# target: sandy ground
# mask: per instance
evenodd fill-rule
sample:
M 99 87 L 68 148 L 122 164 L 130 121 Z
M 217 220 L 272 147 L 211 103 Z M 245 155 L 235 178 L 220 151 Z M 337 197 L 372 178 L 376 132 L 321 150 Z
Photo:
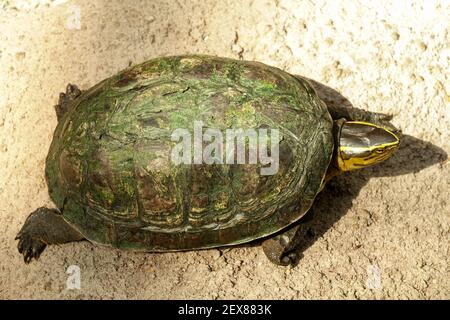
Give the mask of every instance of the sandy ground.
M 449 109 L 450 3 L 446 1 L 345 2 L 343 6 L 334 1 L 105 1 L 10 1 L 0 0 L 0 298 L 102 299 L 137 298 L 173 299 L 196 298 L 282 298 L 286 299 L 317 298 L 369 299 L 376 298 L 450 298 L 449 241 L 449 197 L 450 177 L 448 164 L 450 116 Z M 84 89 L 128 66 L 157 56 L 184 53 L 205 53 L 260 61 L 315 80 L 320 94 L 330 104 L 349 104 L 369 110 L 395 114 L 393 123 L 406 133 L 403 145 L 395 157 L 378 167 L 338 177 L 320 194 L 314 207 L 313 237 L 304 246 L 303 258 L 294 269 L 270 265 L 259 246 L 183 253 L 159 254 L 127 253 L 82 242 L 47 248 L 39 261 L 26 266 L 17 251 L 14 238 L 29 212 L 42 205 L 51 206 L 44 178 L 44 162 L 56 123 L 53 106 L 67 83 L 72 81 Z M 80 266 L 81 289 L 68 289 L 66 269 L 72 265 Z

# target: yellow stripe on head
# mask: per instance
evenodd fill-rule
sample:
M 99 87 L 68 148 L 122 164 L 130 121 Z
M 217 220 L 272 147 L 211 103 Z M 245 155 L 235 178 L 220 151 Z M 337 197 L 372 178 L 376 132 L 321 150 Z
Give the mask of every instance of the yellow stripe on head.
M 386 128 L 370 123 L 359 121 L 348 121 L 343 124 L 340 131 L 339 142 L 337 153 L 337 160 L 340 171 L 347 171 L 365 167 L 379 163 L 389 158 L 398 147 L 400 140 L 393 132 Z

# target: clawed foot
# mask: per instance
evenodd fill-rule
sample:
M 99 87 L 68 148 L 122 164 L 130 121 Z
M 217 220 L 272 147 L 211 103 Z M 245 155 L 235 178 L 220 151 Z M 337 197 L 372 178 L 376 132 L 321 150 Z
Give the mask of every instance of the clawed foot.
M 272 263 L 283 266 L 295 266 L 300 259 L 299 255 L 293 247 L 291 240 L 288 236 L 282 234 L 271 238 L 264 241 L 262 245 L 264 251 L 267 257 Z
M 310 229 L 307 222 L 311 221 L 312 213 L 305 218 L 307 218 L 303 223 L 299 223 L 293 227 L 282 233 L 267 239 L 262 243 L 262 247 L 268 259 L 275 264 L 283 266 L 296 266 L 298 263 L 302 256 L 302 244 L 310 238 Z
M 283 266 L 295 266 L 298 262 L 300 259 L 299 255 L 297 253 L 293 252 L 283 255 L 279 261 L 279 264 Z
M 378 121 L 381 122 L 386 122 L 392 120 L 393 116 L 394 115 L 389 114 L 379 113 L 373 113 L 374 118 Z
M 17 235 L 15 239 L 19 240 L 18 247 L 18 251 L 23 255 L 25 263 L 30 263 L 34 257 L 34 259 L 38 259 L 42 252 L 43 252 L 47 245 L 64 243 L 74 241 L 78 241 L 84 238 L 82 234 L 81 234 L 67 223 L 59 212 L 58 210 L 44 207 L 40 207 L 31 213 L 26 220 L 23 226 Z
M 18 234 L 14 240 L 19 240 L 18 249 L 19 253 L 23 254 L 24 262 L 28 264 L 33 258 L 37 260 L 46 247 L 46 244 L 40 240 L 35 238 L 29 233 L 25 230 L 22 229 Z
M 65 113 L 70 109 L 71 102 L 81 95 L 81 90 L 75 85 L 73 85 L 69 83 L 66 88 L 66 92 L 64 93 L 60 93 L 59 100 L 57 105 L 55 105 L 55 109 L 57 116 L 58 120 L 60 120 Z
M 377 113 L 372 113 L 371 115 L 371 119 L 368 119 L 375 124 L 383 127 L 387 129 L 388 129 L 395 134 L 400 137 L 401 135 L 401 130 L 398 129 L 389 122 L 393 119 L 393 115 L 389 114 Z

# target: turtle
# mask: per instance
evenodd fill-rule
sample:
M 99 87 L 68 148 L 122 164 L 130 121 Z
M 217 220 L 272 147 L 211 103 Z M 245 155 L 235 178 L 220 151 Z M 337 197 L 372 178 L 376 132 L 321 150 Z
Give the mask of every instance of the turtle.
M 294 250 L 302 231 L 299 222 L 310 209 L 317 195 L 329 180 L 340 173 L 377 164 L 391 157 L 400 144 L 400 132 L 390 122 L 392 115 L 370 112 L 351 107 L 328 107 L 320 98 L 308 79 L 262 63 L 207 55 L 194 54 L 160 57 L 129 67 L 83 91 L 73 84 L 68 84 L 65 93 L 61 93 L 55 109 L 58 121 L 45 163 L 45 177 L 53 207 L 41 207 L 31 213 L 17 235 L 18 249 L 26 263 L 39 258 L 46 246 L 83 240 L 124 250 L 151 252 L 182 251 L 234 246 L 259 240 L 268 259 L 277 265 L 292 265 L 299 255 Z M 195 131 L 195 122 L 203 124 L 198 132 L 204 136 L 199 141 L 203 151 L 217 139 L 212 158 L 205 157 L 192 161 L 192 138 L 186 138 L 187 147 L 182 153 L 184 162 L 174 161 L 174 151 L 182 139 L 174 140 L 174 132 L 183 128 L 188 134 Z M 251 136 L 246 134 L 250 129 L 260 134 L 257 140 L 277 148 L 277 170 L 268 175 L 262 171 L 275 162 L 249 161 Z M 228 155 L 232 161 L 223 161 L 221 150 L 236 140 L 220 141 L 219 135 L 205 137 L 209 128 L 223 133 L 233 129 L 242 132 L 245 161 L 238 163 L 234 147 Z

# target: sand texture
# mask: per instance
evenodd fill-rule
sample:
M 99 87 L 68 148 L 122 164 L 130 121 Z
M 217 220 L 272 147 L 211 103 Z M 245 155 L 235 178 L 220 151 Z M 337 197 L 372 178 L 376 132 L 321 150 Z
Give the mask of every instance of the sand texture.
M 0 0 L 0 298 L 67 299 L 139 299 L 232 298 L 277 299 L 338 298 L 347 299 L 450 298 L 450 207 L 449 203 L 450 169 L 447 159 L 450 148 L 449 75 L 450 65 L 450 1 L 345 1 L 345 5 L 337 1 L 165 1 L 161 0 L 145 1 L 12 1 Z M 304 244 L 303 258 L 295 268 L 272 266 L 259 246 L 180 253 L 152 254 L 124 252 L 83 242 L 48 247 L 38 261 L 25 265 L 17 250 L 14 238 L 29 213 L 40 206 L 51 206 L 44 177 L 45 159 L 57 121 L 53 106 L 69 81 L 85 89 L 129 66 L 159 56 L 185 53 L 202 53 L 260 61 L 313 79 L 320 95 L 329 104 L 346 105 L 394 115 L 393 123 L 405 133 L 402 147 L 394 158 L 379 166 L 340 176 L 330 183 L 318 197 L 314 207 L 313 237 Z M 67 288 L 67 268 L 72 265 L 80 266 L 81 289 Z

